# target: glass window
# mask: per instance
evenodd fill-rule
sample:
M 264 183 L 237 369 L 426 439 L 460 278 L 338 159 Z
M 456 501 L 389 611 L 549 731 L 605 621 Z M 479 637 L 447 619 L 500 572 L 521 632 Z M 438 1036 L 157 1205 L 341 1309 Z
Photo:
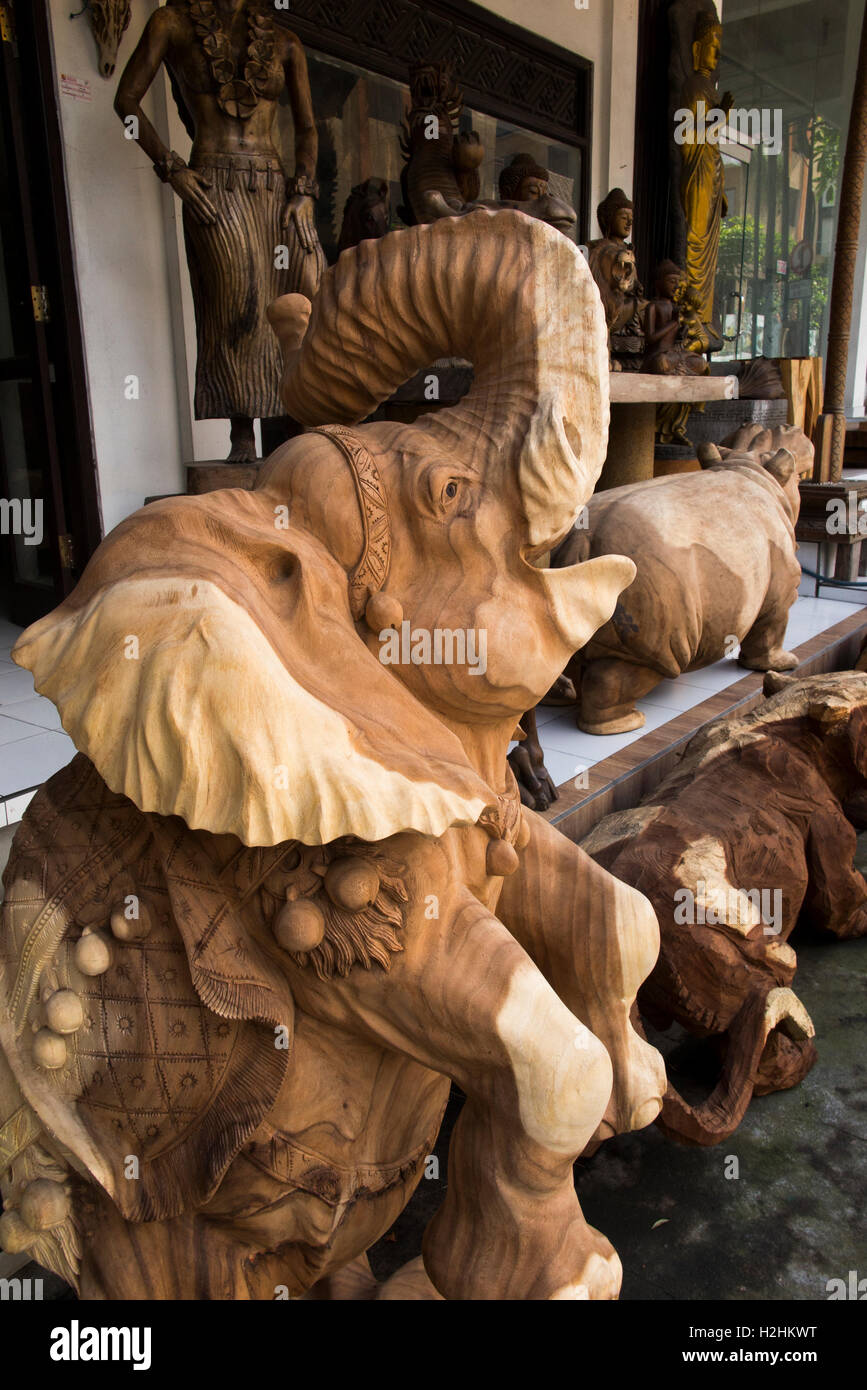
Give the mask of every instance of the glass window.
M 736 109 L 759 112 L 761 129 L 754 124 L 744 139 L 744 130 L 723 152 L 729 213 L 722 223 L 715 306 L 726 340 L 725 358 L 824 356 L 841 170 L 865 0 L 824 0 L 820 6 L 809 0 L 725 0 L 719 90 L 732 92 Z
M 409 86 L 307 48 L 306 53 L 319 140 L 317 175 L 321 190 L 316 212 L 319 235 L 328 260 L 335 261 L 345 203 L 353 187 L 371 177 L 387 180 L 391 190 L 391 227 L 403 226 L 400 211 L 403 199 L 399 181 L 404 164 L 400 141 L 404 118 L 409 108 Z M 481 199 L 498 199 L 498 174 L 515 153 L 527 152 L 551 172 L 549 192 L 574 206 L 580 217 L 581 150 L 465 106 L 460 119 L 461 129 L 476 130 L 485 149 L 485 159 L 480 167 Z M 281 153 L 289 173 L 295 165 L 291 113 L 284 93 L 279 114 Z

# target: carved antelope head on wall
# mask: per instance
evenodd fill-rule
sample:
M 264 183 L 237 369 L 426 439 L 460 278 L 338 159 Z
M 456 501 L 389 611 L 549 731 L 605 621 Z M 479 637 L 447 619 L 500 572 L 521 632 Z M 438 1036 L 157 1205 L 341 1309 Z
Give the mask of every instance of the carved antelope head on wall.
M 123 35 L 129 26 L 131 14 L 131 0 L 90 0 L 88 8 L 92 28 L 98 51 L 98 67 L 101 76 L 107 80 L 114 74 L 119 46 Z

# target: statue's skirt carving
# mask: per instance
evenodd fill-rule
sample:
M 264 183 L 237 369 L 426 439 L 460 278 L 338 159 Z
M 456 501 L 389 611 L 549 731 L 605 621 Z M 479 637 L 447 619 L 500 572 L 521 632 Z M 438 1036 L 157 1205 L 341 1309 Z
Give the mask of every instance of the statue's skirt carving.
M 232 155 L 199 155 L 190 166 L 209 178 L 208 197 L 219 213 L 215 224 L 203 225 L 185 204 L 183 221 L 196 317 L 198 348 L 195 396 L 195 418 L 269 418 L 286 414 L 279 393 L 282 364 L 280 350 L 266 317 L 266 306 L 277 296 L 296 291 L 313 298 L 326 263 L 320 244 L 310 254 L 303 251 L 292 221 L 284 228 L 281 222 L 286 203 L 285 174 L 278 157 Z M 276 266 L 279 247 L 288 251 Z

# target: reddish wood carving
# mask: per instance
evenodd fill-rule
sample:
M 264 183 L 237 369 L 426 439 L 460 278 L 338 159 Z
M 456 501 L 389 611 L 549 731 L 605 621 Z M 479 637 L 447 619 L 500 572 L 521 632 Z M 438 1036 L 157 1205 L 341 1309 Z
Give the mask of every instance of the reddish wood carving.
M 706 1103 L 692 1107 L 669 1085 L 659 1123 L 672 1137 L 694 1144 L 716 1144 L 736 1129 L 752 1097 L 796 1085 L 816 1061 L 812 1022 L 792 988 L 797 961 L 788 939 L 799 917 L 843 939 L 867 933 L 867 885 L 852 865 L 857 837 L 845 810 L 863 794 L 867 772 L 867 675 L 849 672 L 803 678 L 766 676 L 767 701 L 746 715 L 715 721 L 691 741 L 678 768 L 639 807 L 606 817 L 582 843 L 599 863 L 649 897 L 659 918 L 662 944 L 658 964 L 639 995 L 639 1007 L 649 1021 L 665 1029 L 674 1019 L 695 1036 L 720 1038 L 724 1047 L 723 1074 Z

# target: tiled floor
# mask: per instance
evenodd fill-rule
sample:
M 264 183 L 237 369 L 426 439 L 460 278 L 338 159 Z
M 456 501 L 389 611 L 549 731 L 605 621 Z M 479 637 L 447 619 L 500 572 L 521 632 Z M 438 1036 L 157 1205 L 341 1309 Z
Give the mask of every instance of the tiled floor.
M 58 714 L 51 702 L 35 693 L 31 675 L 18 667 L 11 660 L 10 652 L 21 630 L 0 618 L 0 827 L 18 822 L 36 787 L 71 760 L 75 752 L 74 744 L 62 730 Z
M 741 679 L 745 673 L 733 657 L 696 672 L 683 674 L 675 680 L 664 681 L 636 704 L 646 717 L 646 723 L 641 728 L 626 734 L 599 736 L 585 734 L 576 728 L 572 710 L 542 707 L 537 710 L 537 725 L 547 768 L 556 786 L 560 786 L 572 778 L 578 778 L 595 763 L 624 748 L 648 732 L 707 698 L 708 693 L 715 693 Z M 786 639 L 786 648 L 791 649 L 864 607 L 863 603 L 843 601 L 833 598 L 800 596 L 791 610 Z
M 62 730 L 58 714 L 51 702 L 35 694 L 31 676 L 11 662 L 10 651 L 21 630 L 0 619 L 0 827 L 18 822 L 36 787 L 69 761 L 76 751 L 72 742 Z M 629 734 L 593 737 L 576 729 L 572 711 L 543 707 L 538 710 L 537 721 L 547 767 L 556 785 L 560 785 L 663 723 L 741 678 L 744 673 L 733 658 L 696 672 L 685 674 L 673 681 L 664 681 L 637 704 L 647 718 L 644 727 Z M 791 649 L 865 605 L 835 599 L 800 596 L 791 611 L 786 643 Z

